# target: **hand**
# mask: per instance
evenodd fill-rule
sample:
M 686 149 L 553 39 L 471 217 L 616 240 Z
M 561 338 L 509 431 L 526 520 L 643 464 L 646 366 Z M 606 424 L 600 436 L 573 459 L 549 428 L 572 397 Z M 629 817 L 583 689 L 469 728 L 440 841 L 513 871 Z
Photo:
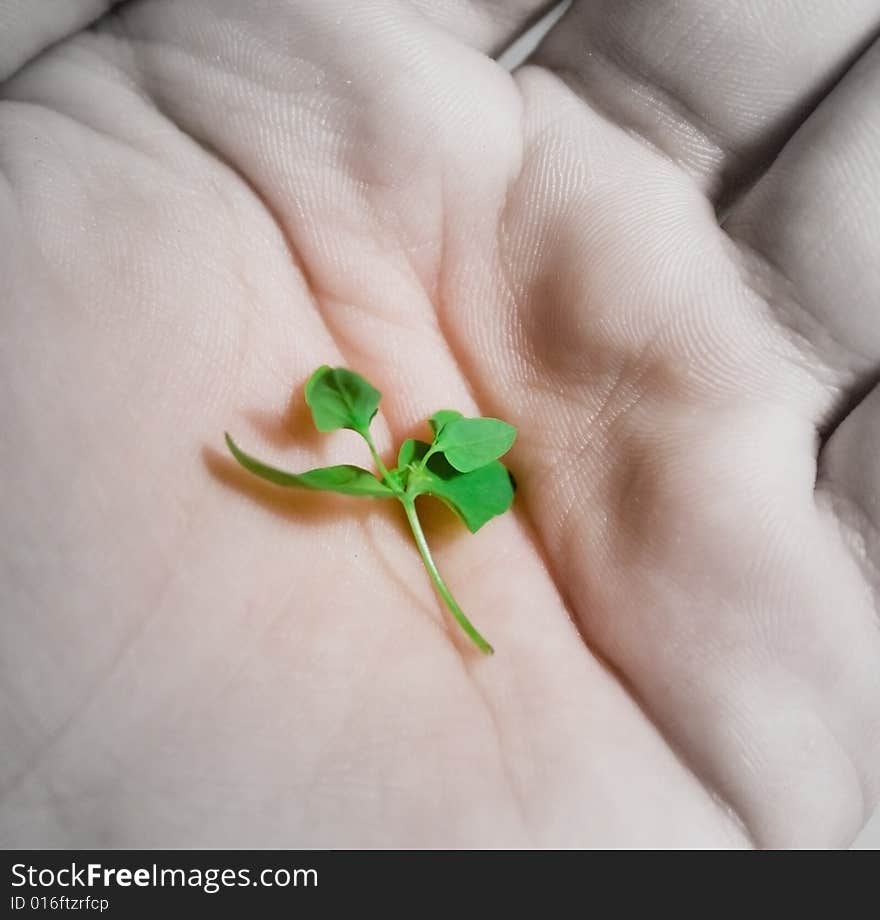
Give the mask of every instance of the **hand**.
M 582 2 L 556 25 L 530 63 L 511 76 L 490 59 L 540 4 L 147 0 L 119 8 L 35 59 L 5 83 L 0 111 L 4 299 L 0 359 L 2 389 L 2 829 L 6 846 L 838 846 L 850 842 L 878 797 L 880 753 L 880 636 L 877 619 L 880 507 L 880 261 L 880 60 L 876 3 L 765 4 L 747 17 L 738 4 Z M 385 503 L 288 493 L 254 482 L 223 454 L 226 428 L 251 452 L 288 469 L 369 459 L 356 435 L 310 436 L 300 385 L 319 363 L 350 365 L 384 391 L 379 446 L 386 454 L 439 407 L 500 416 L 521 430 L 509 461 L 520 486 L 515 512 L 472 536 L 438 512 L 427 527 L 440 565 L 466 613 L 497 648 L 494 659 L 480 657 L 443 612 L 398 512 Z M 61 26 L 54 22 L 26 32 L 34 51 Z

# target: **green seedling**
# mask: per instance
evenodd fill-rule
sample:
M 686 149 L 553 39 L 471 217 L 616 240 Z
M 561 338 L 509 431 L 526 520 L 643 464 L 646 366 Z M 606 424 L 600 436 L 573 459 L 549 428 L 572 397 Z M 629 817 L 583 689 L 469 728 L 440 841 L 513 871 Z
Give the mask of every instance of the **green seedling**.
M 493 648 L 466 617 L 437 569 L 418 517 L 415 501 L 419 495 L 431 495 L 445 503 L 473 533 L 510 508 L 514 494 L 513 479 L 499 458 L 509 450 L 517 436 L 515 427 L 494 418 L 466 418 L 455 410 L 439 410 L 428 421 L 434 437 L 430 443 L 410 438 L 401 445 L 395 469 L 388 470 L 377 451 L 369 427 L 378 410 L 381 394 L 361 376 L 345 368 L 321 367 L 312 374 L 305 387 L 305 397 L 317 429 L 323 433 L 345 428 L 355 431 L 365 440 L 379 474 L 348 464 L 314 469 L 298 474 L 281 471 L 248 455 L 226 433 L 226 443 L 237 462 L 252 473 L 279 486 L 301 488 L 377 498 L 397 498 L 401 503 L 423 562 L 441 598 L 464 631 L 484 654 L 493 654 Z

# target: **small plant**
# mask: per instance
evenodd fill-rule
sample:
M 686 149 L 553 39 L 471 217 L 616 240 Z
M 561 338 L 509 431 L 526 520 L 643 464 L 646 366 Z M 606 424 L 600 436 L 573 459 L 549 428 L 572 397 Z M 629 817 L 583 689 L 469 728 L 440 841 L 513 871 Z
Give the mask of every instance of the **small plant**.
M 457 514 L 471 532 L 475 532 L 491 519 L 510 509 L 514 493 L 513 479 L 499 458 L 509 450 L 517 436 L 515 427 L 494 418 L 466 418 L 454 410 L 439 410 L 428 421 L 434 435 L 431 443 L 408 438 L 399 449 L 396 468 L 388 470 L 377 452 L 369 429 L 382 395 L 361 376 L 345 368 L 331 368 L 326 365 L 316 369 L 305 386 L 305 397 L 317 429 L 323 432 L 346 428 L 357 432 L 366 441 L 380 477 L 358 466 L 347 464 L 314 469 L 297 475 L 267 465 L 241 451 L 227 432 L 225 440 L 235 460 L 252 473 L 279 486 L 303 488 L 376 498 L 395 498 L 401 501 L 422 560 L 439 594 L 464 631 L 484 654 L 493 654 L 493 648 L 466 617 L 436 567 L 420 523 L 414 502 L 419 495 L 431 495 L 441 500 Z

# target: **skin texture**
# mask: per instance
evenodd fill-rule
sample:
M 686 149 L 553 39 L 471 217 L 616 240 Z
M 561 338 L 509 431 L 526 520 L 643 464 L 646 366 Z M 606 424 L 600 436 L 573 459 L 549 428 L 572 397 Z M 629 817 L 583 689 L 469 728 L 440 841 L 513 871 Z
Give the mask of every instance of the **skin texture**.
M 880 51 L 870 43 L 880 24 L 875 3 L 578 2 L 513 76 L 490 59 L 540 8 L 534 3 L 142 0 L 116 6 L 83 2 L 69 24 L 32 22 L 10 46 L 36 56 L 3 83 L 0 107 L 0 274 L 4 278 L 0 340 L 0 585 L 0 840 L 6 846 L 846 846 L 867 819 L 880 787 L 880 390 Z M 509 419 L 521 432 L 508 460 L 520 487 L 514 511 L 470 537 L 441 507 L 424 506 L 428 539 L 460 604 L 497 649 L 484 660 L 446 617 L 393 503 L 284 492 L 254 481 L 223 453 L 224 428 L 249 452 L 291 470 L 370 459 L 356 434 L 315 435 L 303 405 L 301 384 L 320 363 L 351 365 L 385 393 L 375 435 L 388 460 L 403 437 L 427 435 L 423 419 L 442 406 Z

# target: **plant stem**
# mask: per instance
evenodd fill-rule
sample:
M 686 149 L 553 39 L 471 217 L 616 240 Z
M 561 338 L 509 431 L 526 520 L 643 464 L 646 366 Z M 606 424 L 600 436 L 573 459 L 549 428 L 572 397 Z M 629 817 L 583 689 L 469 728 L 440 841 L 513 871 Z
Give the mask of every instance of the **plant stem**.
M 425 468 L 428 461 L 434 454 L 438 452 L 436 444 L 432 444 L 419 463 L 419 467 L 423 469 Z
M 439 572 L 433 559 L 422 529 L 415 507 L 414 501 L 410 496 L 401 499 L 411 529 L 424 564 L 436 588 L 446 605 L 461 627 L 482 653 L 489 655 L 493 654 L 494 649 L 482 636 L 464 614 Z
M 402 499 L 402 491 L 390 475 L 389 471 L 379 455 L 368 429 L 357 431 L 365 440 L 370 450 L 374 462 L 381 475 L 384 482 Z

